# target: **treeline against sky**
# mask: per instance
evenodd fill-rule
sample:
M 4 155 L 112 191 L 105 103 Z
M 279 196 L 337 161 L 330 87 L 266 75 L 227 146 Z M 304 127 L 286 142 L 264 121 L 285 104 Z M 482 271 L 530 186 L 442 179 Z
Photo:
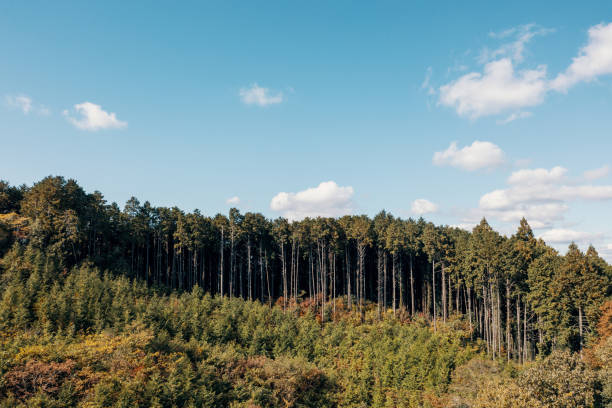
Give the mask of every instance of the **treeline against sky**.
M 435 327 L 457 317 L 463 318 L 473 339 L 482 339 L 490 356 L 523 362 L 556 349 L 580 350 L 594 338 L 601 305 L 611 293 L 612 268 L 590 246 L 585 254 L 573 243 L 563 256 L 535 236 L 524 218 L 513 236 L 506 237 L 495 232 L 484 219 L 470 232 L 447 226 L 437 226 L 422 219 L 401 219 L 383 211 L 372 218 L 362 215 L 337 218 L 309 218 L 293 222 L 280 218 L 271 220 L 258 213 L 241 213 L 233 207 L 227 215 L 208 216 L 196 211 L 188 213 L 176 208 L 156 207 L 132 197 L 122 209 L 115 203 L 108 204 L 100 192 L 86 193 L 75 181 L 57 177 L 48 177 L 30 187 L 16 187 L 0 181 L 0 256 L 9 259 L 30 250 L 41 251 L 60 268 L 67 271 L 84 263 L 140 280 L 158 290 L 191 290 L 196 286 L 208 293 L 230 298 L 239 297 L 288 309 L 307 306 L 322 321 L 335 320 L 341 310 L 351 310 L 362 317 L 372 309 L 378 318 L 392 313 L 402 319 L 425 318 Z

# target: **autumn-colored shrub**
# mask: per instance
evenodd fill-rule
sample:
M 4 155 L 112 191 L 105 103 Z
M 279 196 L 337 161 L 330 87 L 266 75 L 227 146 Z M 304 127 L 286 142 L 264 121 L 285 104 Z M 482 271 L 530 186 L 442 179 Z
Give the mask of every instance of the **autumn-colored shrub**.
M 61 362 L 47 362 L 32 360 L 24 364 L 13 368 L 4 375 L 3 382 L 5 390 L 16 398 L 23 401 L 36 394 L 41 393 L 53 395 L 57 394 L 63 382 L 74 373 L 76 363 L 72 360 L 68 360 Z

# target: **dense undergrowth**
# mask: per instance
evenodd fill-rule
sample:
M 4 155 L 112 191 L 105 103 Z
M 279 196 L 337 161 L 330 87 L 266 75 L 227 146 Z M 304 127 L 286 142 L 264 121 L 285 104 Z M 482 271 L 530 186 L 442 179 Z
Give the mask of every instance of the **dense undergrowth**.
M 102 272 L 86 264 L 67 272 L 40 251 L 16 247 L 4 257 L 0 302 L 0 406 L 83 407 L 117 406 L 122 407 L 172 406 L 217 407 L 501 407 L 538 406 L 546 407 L 603 406 L 610 393 L 611 342 L 609 336 L 588 351 L 588 358 L 561 352 L 522 367 L 486 359 L 479 343 L 471 340 L 468 326 L 458 317 L 434 330 L 425 319 L 406 320 L 389 314 L 379 321 L 374 306 L 362 317 L 346 310 L 342 298 L 329 307 L 330 320 L 321 324 L 319 313 L 314 313 L 307 301 L 288 309 L 235 298 L 213 297 L 198 288 L 182 293 L 149 288 L 139 281 Z M 603 322 L 601 330 L 611 330 Z M 612 314 L 603 310 L 604 319 Z

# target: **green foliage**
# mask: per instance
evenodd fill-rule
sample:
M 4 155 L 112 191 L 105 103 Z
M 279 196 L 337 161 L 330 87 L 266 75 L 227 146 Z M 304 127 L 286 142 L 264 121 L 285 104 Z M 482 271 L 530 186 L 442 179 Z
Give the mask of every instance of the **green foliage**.
M 434 333 L 426 325 L 402 323 L 392 318 L 358 325 L 344 319 L 320 325 L 311 313 L 300 317 L 255 302 L 210 296 L 197 287 L 189 293 L 162 295 L 124 277 L 112 277 L 84 265 L 55 281 L 32 283 L 34 271 L 27 280 L 14 279 L 3 291 L 2 324 L 21 330 L 3 330 L 0 394 L 4 400 L 44 406 L 201 406 L 291 406 L 300 407 L 351 406 L 420 406 L 425 391 L 438 395 L 446 391 L 454 367 L 464 363 L 475 353 L 464 332 L 448 329 Z M 25 303 L 25 293 L 34 296 L 36 307 Z

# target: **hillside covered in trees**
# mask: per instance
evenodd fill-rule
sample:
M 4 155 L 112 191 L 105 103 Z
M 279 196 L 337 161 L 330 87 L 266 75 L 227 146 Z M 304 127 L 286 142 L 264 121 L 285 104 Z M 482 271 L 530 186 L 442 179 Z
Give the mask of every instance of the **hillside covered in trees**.
M 527 220 L 522 219 L 514 236 L 500 236 L 484 219 L 471 232 L 447 226 L 437 226 L 422 219 L 401 219 L 382 211 L 372 219 L 364 215 L 291 221 L 281 218 L 271 220 L 258 213 L 241 214 L 237 209 L 211 216 L 129 200 L 123 208 L 106 202 L 100 192 L 87 193 L 73 180 L 49 176 L 30 187 L 0 183 L 0 398 L 5 406 L 196 406 L 489 407 L 548 407 L 605 406 L 612 403 L 612 268 L 590 246 L 585 253 L 572 243 L 564 256 L 534 237 Z

